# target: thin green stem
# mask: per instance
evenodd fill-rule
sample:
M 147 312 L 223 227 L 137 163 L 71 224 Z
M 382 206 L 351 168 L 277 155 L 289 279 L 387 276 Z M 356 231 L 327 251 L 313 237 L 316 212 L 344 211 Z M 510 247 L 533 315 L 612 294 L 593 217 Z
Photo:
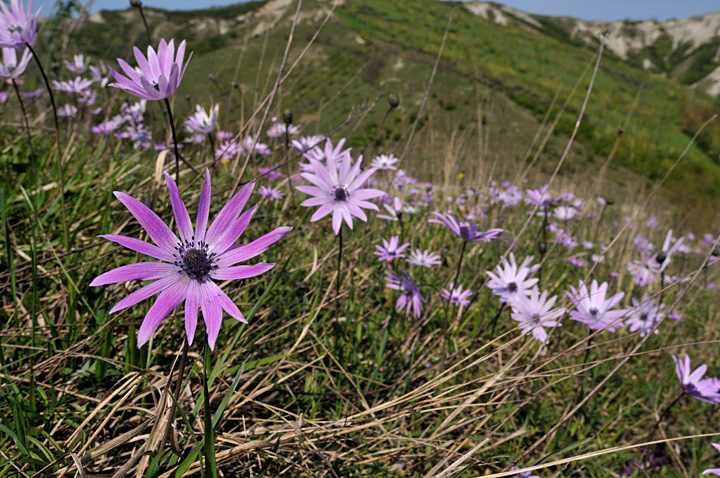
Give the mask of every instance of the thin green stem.
M 167 111 L 172 134 L 173 139 L 174 151 L 175 155 L 176 177 L 176 183 L 179 187 L 180 183 L 179 179 L 180 171 L 179 163 L 180 159 L 175 127 L 170 104 L 168 98 L 165 98 L 164 101 Z

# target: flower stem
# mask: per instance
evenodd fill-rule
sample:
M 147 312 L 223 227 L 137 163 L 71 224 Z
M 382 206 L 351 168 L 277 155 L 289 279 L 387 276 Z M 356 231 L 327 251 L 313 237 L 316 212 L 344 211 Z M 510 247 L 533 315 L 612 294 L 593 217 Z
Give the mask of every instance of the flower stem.
M 294 193 L 292 185 L 290 170 L 289 149 L 289 143 L 290 145 L 289 137 L 289 133 L 288 129 L 290 124 L 286 124 L 284 143 L 285 147 L 285 163 L 286 173 L 288 181 L 288 187 L 290 195 L 290 205 L 292 206 L 294 203 Z
M 62 155 L 60 147 L 60 137 L 59 122 L 57 114 L 57 109 L 53 93 L 47 76 L 40 60 L 36 53 L 30 44 L 26 42 L 25 44 L 31 53 L 37 65 L 43 79 L 47 91 L 49 95 L 52 109 L 56 136 L 57 160 L 56 164 L 58 172 L 59 195 L 61 206 L 64 245 L 66 250 L 69 248 L 68 224 L 64 196 L 64 183 L 62 161 Z
M 179 177 L 180 168 L 179 170 L 179 153 L 177 140 L 175 127 L 170 103 L 167 97 L 164 100 L 168 115 L 173 139 L 174 149 L 175 155 L 176 177 L 176 181 L 178 188 L 180 184 Z
M 467 244 L 468 241 L 463 240 L 460 254 L 453 281 L 448 285 L 451 297 L 453 291 L 457 286 L 457 282 L 460 272 Z M 450 300 L 448 299 L 445 306 L 445 319 L 447 323 L 448 317 L 450 306 Z
M 203 438 L 204 447 L 205 463 L 208 475 L 207 476 L 211 478 L 216 478 L 217 474 L 215 457 L 214 436 L 214 431 L 212 423 L 212 417 L 209 390 L 208 386 L 209 358 L 209 347 L 206 341 L 204 348 L 203 373 L 202 378 L 203 382 L 204 404 L 204 440 Z

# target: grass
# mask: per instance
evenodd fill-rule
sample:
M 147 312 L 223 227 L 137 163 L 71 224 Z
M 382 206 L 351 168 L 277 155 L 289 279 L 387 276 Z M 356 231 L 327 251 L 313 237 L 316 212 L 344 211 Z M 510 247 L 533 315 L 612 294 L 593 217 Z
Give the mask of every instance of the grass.
M 215 350 L 204 361 L 202 324 L 190 351 L 177 416 L 166 440 L 158 434 L 173 398 L 165 397 L 170 369 L 176 370 L 185 331 L 181 309 L 164 320 L 148 345 L 138 348 L 136 333 L 150 301 L 111 315 L 111 306 L 139 285 L 134 283 L 90 288 L 89 283 L 103 271 L 143 259 L 96 236 L 113 232 L 141 238 L 144 232 L 111 193 L 122 190 L 150 205 L 169 224 L 173 215 L 159 171 L 173 167 L 154 152 L 136 151 L 128 141 L 109 141 L 89 133 L 90 115 L 62 121 L 64 191 L 58 191 L 53 141 L 42 97 L 31 107 L 34 160 L 22 132 L 17 102 L 2 120 L 2 188 L 0 196 L 2 308 L 0 312 L 0 475 L 42 476 L 113 475 L 137 455 L 141 475 L 162 477 L 200 475 L 200 455 L 214 452 L 204 437 L 215 431 L 214 454 L 218 469 L 228 476 L 475 476 L 503 472 L 512 464 L 545 466 L 540 476 L 621 476 L 628 463 L 666 459 L 656 476 L 696 476 L 720 459 L 702 434 L 718 433 L 711 418 L 718 406 L 683 397 L 662 417 L 681 392 L 670 355 L 690 354 L 694 365 L 705 362 L 717 374 L 717 267 L 701 267 L 713 246 L 690 240 L 692 251 L 674 257 L 666 274 L 692 279 L 667 288 L 635 286 L 625 264 L 640 257 L 633 240 L 645 235 L 659 248 L 669 227 L 701 236 L 710 216 L 682 217 L 668 197 L 648 194 L 688 143 L 688 135 L 663 128 L 661 138 L 641 125 L 651 114 L 639 107 L 622 144 L 642 166 L 651 163 L 658 173 L 640 176 L 619 168 L 602 173 L 607 151 L 594 151 L 598 128 L 624 118 L 637 90 L 626 85 L 625 66 L 604 62 L 588 106 L 588 126 L 552 189 L 557 193 L 571 191 L 586 201 L 582 209 L 603 215 L 562 224 L 580 244 L 569 250 L 551 241 L 545 248 L 541 287 L 570 308 L 565 291 L 583 278 L 609 282 L 611 291 L 624 291 L 623 306 L 646 292 L 683 315 L 686 321 L 665 320 L 645 339 L 627 329 L 588 335 L 587 328 L 565 316 L 546 346 L 520 334 L 506 307 L 491 326 L 500 304 L 483 283 L 508 249 L 509 239 L 467 245 L 458 282 L 478 293 L 469 308 L 447 306 L 438 293 L 455 274 L 462 243 L 446 228 L 428 222 L 430 211 L 451 208 L 458 214 L 474 214 L 482 230 L 501 226 L 515 242 L 515 257 L 539 256 L 540 224 L 528 222 L 530 206 L 503 207 L 486 201 L 491 179 L 514 181 L 521 190 L 545 183 L 564 145 L 563 136 L 542 122 L 542 109 L 527 111 L 514 97 L 543 98 L 554 84 L 573 85 L 592 56 L 578 47 L 563 66 L 540 66 L 526 56 L 497 55 L 484 64 L 472 55 L 458 57 L 478 41 L 499 42 L 490 30 L 475 37 L 452 35 L 409 156 L 400 163 L 420 183 L 400 189 L 390 185 L 389 171 L 374 173 L 380 185 L 419 209 L 394 223 L 371 217 L 344 231 L 341 296 L 335 294 L 338 243 L 327 220 L 310 223 L 311 209 L 298 206 L 301 193 L 272 202 L 253 195 L 259 209 L 242 239 L 246 242 L 284 224 L 295 229 L 259 259 L 278 264 L 267 275 L 222 285 L 248 319 L 247 326 L 226 317 Z M 381 131 L 381 151 L 399 154 L 407 140 L 438 44 L 434 25 L 446 22 L 447 5 L 403 12 L 370 1 L 343 7 L 287 81 L 272 111 L 291 107 L 304 133 L 327 133 L 346 122 L 332 138 L 348 137 L 354 155 L 373 156 L 375 133 L 387 107 L 382 93 L 404 89 L 399 110 L 391 111 Z M 176 115 L 181 120 L 196 102 L 220 101 L 222 128 L 235 132 L 246 126 L 250 113 L 268 93 L 285 39 L 283 27 L 268 35 L 264 56 L 256 46 L 265 36 L 249 40 L 237 79 L 246 92 L 227 97 L 239 51 L 227 62 L 228 48 L 197 55 L 175 99 Z M 443 262 L 432 269 L 411 268 L 427 302 L 416 320 L 394 310 L 395 292 L 385 287 L 384 265 L 372 253 L 381 239 L 398 234 L 414 248 L 433 250 Z M 198 171 L 210 166 L 213 180 L 212 218 L 227 199 L 237 174 L 232 164 L 209 163 L 206 147 L 186 145 L 182 153 Z M 510 70 L 538 74 L 535 87 L 520 77 L 507 80 L 515 95 L 472 81 L 471 66 L 481 71 L 485 80 Z M 201 177 L 184 167 L 180 189 L 193 217 L 197 207 Z M 653 78 L 640 98 L 664 107 L 668 123 L 677 104 L 650 94 L 661 86 L 685 94 L 681 86 Z M 272 140 L 273 156 L 252 158 L 246 180 L 285 160 L 282 146 Z M 519 179 L 539 141 L 530 147 L 536 129 L 549 138 L 545 158 Z M 529 35 L 514 30 L 507 40 L 512 52 L 531 48 Z M 158 140 L 168 135 L 152 103 L 146 116 Z M 127 96 L 112 89 L 99 102 L 114 113 Z M 604 253 L 604 262 L 577 268 L 567 260 Z M 435 200 L 427 206 L 420 203 L 423 181 L 432 181 Z M 669 191 L 688 176 L 682 161 L 670 176 Z M 63 245 L 60 194 L 64 194 L 69 245 Z M 457 33 L 479 21 L 458 11 Z M 587 85 L 582 82 L 565 115 L 573 115 Z M 704 166 L 702 152 L 691 149 L 687 167 Z M 538 49 L 549 61 L 559 44 L 552 40 Z M 287 192 L 287 180 L 258 179 L 258 185 L 274 185 Z M 675 145 L 675 154 L 657 158 L 657 145 Z M 360 30 L 371 40 L 362 45 L 346 33 Z M 597 194 L 616 200 L 604 210 L 595 201 Z M 635 445 L 660 440 L 643 455 Z M 401 19 L 412 25 L 429 24 L 430 29 L 405 29 Z M 568 418 L 568 411 L 585 398 L 588 403 Z M 212 72 L 221 88 L 202 82 Z M 659 217 L 659 227 L 645 224 L 650 215 Z M 301 25 L 297 38 L 307 38 L 308 26 Z M 636 465 L 631 476 L 646 476 Z

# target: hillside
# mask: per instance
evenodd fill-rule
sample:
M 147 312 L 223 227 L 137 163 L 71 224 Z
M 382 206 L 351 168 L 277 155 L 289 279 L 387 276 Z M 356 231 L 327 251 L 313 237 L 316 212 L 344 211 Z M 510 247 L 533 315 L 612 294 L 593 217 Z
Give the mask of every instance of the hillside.
M 438 174 L 438 165 L 451 156 L 456 167 L 444 176 L 474 171 L 482 161 L 499 157 L 497 173 L 509 174 L 524 157 L 556 94 L 551 121 L 577 82 L 578 84 L 540 158 L 541 171 L 551 172 L 575 123 L 589 79 L 586 69 L 597 51 L 578 37 L 563 36 L 558 26 L 563 20 L 513 14 L 514 21 L 502 21 L 499 16 L 478 14 L 478 4 L 453 4 L 428 0 L 410 0 L 401 4 L 379 0 L 361 0 L 341 4 L 285 87 L 275 111 L 291 106 L 307 132 L 327 132 L 344 120 L 352 109 L 395 91 L 401 98 L 401 107 L 384 123 L 383 148 L 400 153 L 416 116 L 451 9 L 455 7 L 453 23 L 425 115 L 418 126 L 433 131 L 414 142 L 409 155 L 426 175 Z M 636 67 L 637 62 L 612 51 L 618 39 L 612 35 L 571 157 L 561 173 L 575 183 L 595 174 L 608 155 L 621 126 L 624 130 L 607 187 L 611 190 L 638 190 L 637 176 L 652 182 L 662 177 L 690 140 L 697 127 L 715 111 L 719 102 L 679 81 Z M 287 0 L 241 4 L 219 16 L 213 10 L 184 13 L 149 10 L 147 14 L 153 37 L 188 38 L 195 53 L 180 92 L 190 96 L 178 105 L 180 115 L 192 104 L 220 101 L 229 117 L 239 121 L 251 113 L 254 104 L 268 92 L 282 54 L 295 5 Z M 718 130 L 708 130 L 665 183 L 674 203 L 681 203 L 687 210 L 712 207 L 711 200 L 720 190 Z M 144 32 L 135 11 L 98 13 L 71 37 L 70 45 L 109 59 L 128 55 L 131 44 L 144 45 Z M 290 59 L 301 51 L 316 30 L 332 2 L 306 0 Z M 381 100 L 376 107 L 363 113 L 359 121 L 339 131 L 358 146 L 373 138 L 386 108 Z M 478 139 L 478 110 L 482 113 L 483 137 Z M 107 42 L 88 42 L 101 32 Z M 536 21 L 544 28 L 527 28 Z M 589 29 L 585 38 L 594 38 Z

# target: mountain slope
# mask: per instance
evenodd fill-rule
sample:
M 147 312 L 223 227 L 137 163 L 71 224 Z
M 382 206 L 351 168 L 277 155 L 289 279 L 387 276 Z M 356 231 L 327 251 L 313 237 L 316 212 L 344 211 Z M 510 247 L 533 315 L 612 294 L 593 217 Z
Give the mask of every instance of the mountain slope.
M 552 171 L 576 120 L 589 79 L 588 66 L 597 52 L 576 38 L 540 32 L 538 24 L 550 33 L 550 20 L 515 13 L 507 21 L 487 20 L 466 6 L 428 0 L 411 0 L 401 3 L 378 0 L 358 0 L 340 5 L 310 51 L 288 81 L 274 110 L 292 107 L 307 133 L 329 131 L 346 119 L 351 111 L 393 91 L 401 96 L 401 108 L 390 115 L 382 130 L 383 149 L 400 153 L 417 114 L 451 9 L 455 6 L 454 19 L 427 109 L 407 159 L 426 175 L 452 175 L 477 169 L 479 162 L 498 159 L 496 173 L 509 174 L 523 158 L 556 93 L 559 98 L 550 119 L 582 77 L 540 159 L 541 170 Z M 662 177 L 691 139 L 687 132 L 712 114 L 713 100 L 678 82 L 637 68 L 617 55 L 605 55 L 574 150 L 561 173 L 566 178 L 579 181 L 593 177 L 612 148 L 619 127 L 626 126 L 616 157 L 611 187 L 637 188 L 633 173 L 652 181 Z M 172 35 L 190 39 L 195 53 L 176 103 L 179 116 L 196 102 L 220 101 L 227 119 L 240 121 L 251 113 L 254 103 L 268 92 L 282 55 L 296 3 L 287 0 L 273 0 L 235 17 L 223 33 L 189 29 L 188 19 L 170 19 L 171 12 L 154 11 L 147 14 L 155 38 Z M 694 145 L 670 177 L 667 185 L 675 203 L 682 202 L 688 207 L 706 207 L 720 190 L 718 159 Z M 145 44 L 136 11 L 107 13 L 102 33 L 118 42 L 114 50 L 97 41 L 96 53 L 111 61 L 115 55 L 128 56 L 129 44 Z M 376 107 L 362 113 L 358 120 L 337 132 L 361 149 L 371 144 L 386 108 L 382 99 Z M 292 62 L 316 30 L 331 1 L 306 0 L 291 53 Z M 90 23 L 75 36 L 77 50 L 84 50 L 97 27 Z M 213 15 L 197 12 L 191 19 L 198 24 L 215 21 Z M 478 122 L 478 103 L 483 108 Z M 450 157 L 457 165 L 446 166 Z M 190 103 L 181 99 L 189 93 Z

